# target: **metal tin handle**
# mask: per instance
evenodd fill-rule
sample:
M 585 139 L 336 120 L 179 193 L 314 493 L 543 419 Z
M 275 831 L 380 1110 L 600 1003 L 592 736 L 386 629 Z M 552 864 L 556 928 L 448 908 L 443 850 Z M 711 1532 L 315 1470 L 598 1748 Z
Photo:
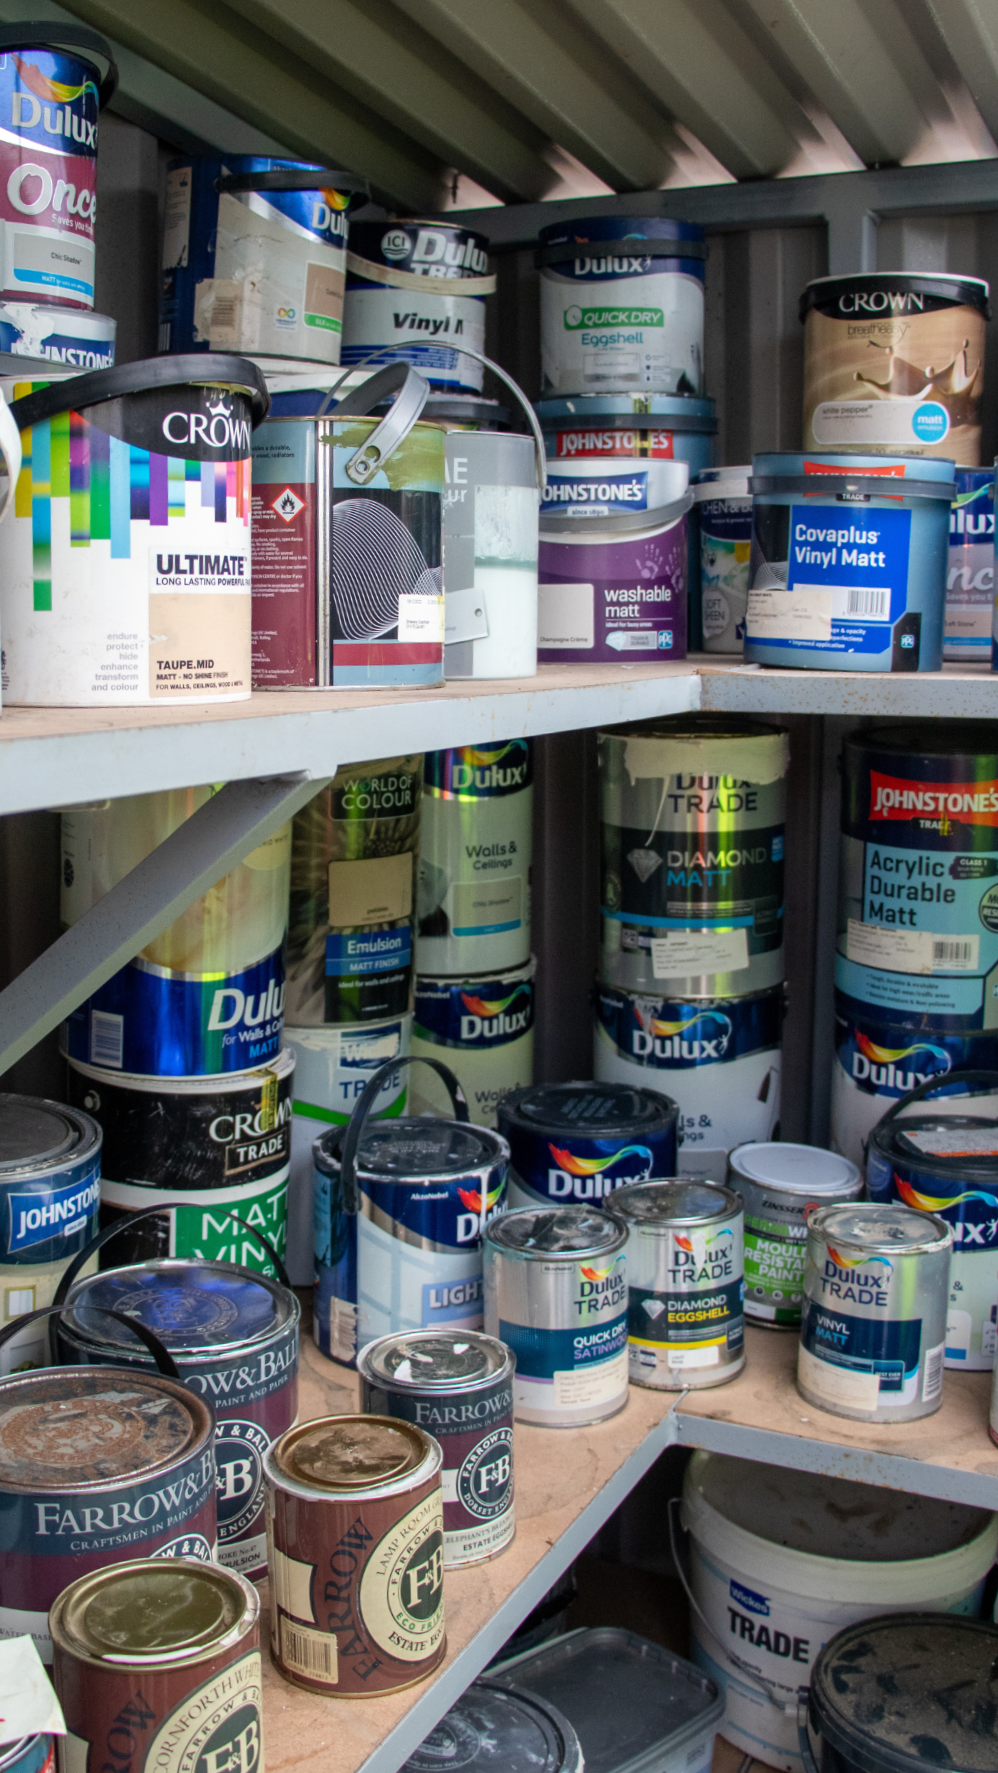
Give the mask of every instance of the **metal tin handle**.
M 0 55 L 10 49 L 37 47 L 82 49 L 98 55 L 107 65 L 98 94 L 98 109 L 104 110 L 117 90 L 119 79 L 118 69 L 110 45 L 102 35 L 78 22 L 62 22 L 56 18 L 0 27 Z
M 518 384 L 504 369 L 486 355 L 466 346 L 453 347 L 459 354 L 469 356 L 486 367 L 512 392 L 526 416 L 535 444 L 539 488 L 542 492 L 547 485 L 546 453 L 543 435 L 532 404 Z
M 158 1337 L 135 1317 L 103 1306 L 88 1306 L 85 1308 L 114 1319 L 135 1334 L 152 1355 L 159 1370 L 163 1375 L 179 1381 L 181 1376 L 174 1360 Z M 63 1314 L 62 1304 L 54 1304 L 37 1309 L 13 1319 L 0 1330 L 0 1348 L 30 1323 L 43 1318 L 59 1320 Z M 50 1326 L 52 1333 L 50 1343 L 55 1358 L 57 1352 L 54 1333 L 56 1326 L 54 1322 Z M 61 1364 L 54 1358 L 54 1365 Z
M 329 189 L 351 198 L 356 195 L 369 196 L 369 185 L 365 178 L 341 169 L 323 168 L 274 168 L 267 170 L 238 174 L 223 174 L 213 182 L 218 192 L 237 193 L 293 192 Z
M 455 1074 L 439 1060 L 419 1055 L 405 1055 L 387 1061 L 378 1068 L 367 1083 L 351 1114 L 340 1156 L 340 1180 L 344 1210 L 347 1214 L 356 1215 L 359 1203 L 356 1179 L 356 1161 L 361 1135 L 369 1112 L 386 1079 L 403 1066 L 424 1063 L 436 1071 L 446 1085 L 457 1123 L 469 1123 L 469 1115 L 467 1099 Z
M 398 361 L 384 366 L 340 401 L 328 416 L 337 419 L 352 416 L 364 416 L 389 395 L 395 396 L 389 411 L 348 461 L 345 470 L 348 478 L 358 486 L 366 485 L 407 437 L 416 423 L 430 393 L 429 383 L 409 364 Z M 316 416 L 321 417 L 336 391 L 334 387 Z

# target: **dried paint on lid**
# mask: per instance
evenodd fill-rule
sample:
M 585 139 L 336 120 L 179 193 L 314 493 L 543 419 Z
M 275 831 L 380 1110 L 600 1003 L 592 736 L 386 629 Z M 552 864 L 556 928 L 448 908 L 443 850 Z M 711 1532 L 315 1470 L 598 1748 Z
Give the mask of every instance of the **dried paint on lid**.
M 441 1331 L 434 1333 L 416 1331 L 399 1333 L 380 1339 L 363 1350 L 358 1358 L 358 1368 L 365 1378 L 404 1389 L 455 1389 L 486 1379 L 503 1370 L 509 1357 L 506 1348 L 493 1338 L 475 1332 Z
M 577 1134 L 599 1138 L 631 1135 L 663 1125 L 670 1126 L 675 1116 L 675 1106 L 670 1099 L 654 1091 L 613 1083 L 578 1082 L 561 1085 L 542 1085 L 509 1092 L 498 1103 L 498 1124 L 505 1131 L 508 1125 L 537 1133 Z
M 53 1634 L 57 1643 L 77 1656 L 113 1664 L 181 1663 L 210 1655 L 255 1625 L 260 1603 L 254 1590 L 241 1578 L 217 1566 L 180 1559 L 143 1559 L 93 1572 L 72 1584 L 60 1598 L 53 1613 Z
M 820 1208 L 808 1216 L 808 1230 L 842 1248 L 844 1255 L 862 1260 L 870 1253 L 905 1255 L 943 1249 L 953 1241 L 950 1229 L 940 1218 L 899 1204 L 889 1203 L 847 1203 Z
M 65 1488 L 144 1474 L 176 1460 L 192 1444 L 211 1430 L 211 1413 L 204 1403 L 173 1380 L 114 1369 L 50 1370 L 0 1382 L 0 1487 Z
M 441 1119 L 403 1117 L 369 1126 L 360 1139 L 356 1168 L 359 1174 L 398 1183 L 419 1183 L 473 1174 L 508 1159 L 506 1142 L 488 1129 Z M 318 1152 L 338 1170 L 346 1128 L 337 1128 L 321 1140 Z
M 68 1297 L 66 1320 L 76 1334 L 101 1346 L 136 1351 L 138 1337 L 95 1309 L 114 1310 L 137 1318 L 175 1354 L 211 1349 L 226 1350 L 269 1337 L 300 1313 L 296 1298 L 287 1289 L 270 1280 L 231 1265 L 171 1260 L 111 1270 L 75 1283 Z
M 470 1773 L 485 1773 L 501 1767 L 503 1773 L 574 1773 L 581 1768 L 581 1757 L 574 1731 L 559 1711 L 535 1694 L 515 1688 L 499 1688 L 485 1682 L 473 1683 L 403 1766 L 402 1773 L 441 1773 L 442 1768 L 468 1769 Z
M 626 1221 L 647 1226 L 663 1226 L 699 1224 L 742 1213 L 742 1199 L 731 1190 L 706 1182 L 681 1178 L 628 1185 L 615 1191 L 605 1199 L 605 1212 Z
M 0 1175 L 51 1168 L 73 1157 L 79 1157 L 100 1144 L 99 1129 L 89 1117 L 55 1102 L 9 1093 L 0 1093 Z
M 572 1257 L 616 1250 L 626 1241 L 627 1231 L 602 1211 L 584 1206 L 563 1206 L 549 1209 L 524 1208 L 503 1214 L 490 1223 L 485 1232 L 485 1243 L 516 1254 Z
M 276 1446 L 273 1454 L 280 1469 L 294 1481 L 316 1489 L 360 1491 L 392 1482 L 415 1470 L 427 1456 L 427 1438 L 410 1425 L 387 1417 L 354 1415 L 321 1419 L 289 1431 Z

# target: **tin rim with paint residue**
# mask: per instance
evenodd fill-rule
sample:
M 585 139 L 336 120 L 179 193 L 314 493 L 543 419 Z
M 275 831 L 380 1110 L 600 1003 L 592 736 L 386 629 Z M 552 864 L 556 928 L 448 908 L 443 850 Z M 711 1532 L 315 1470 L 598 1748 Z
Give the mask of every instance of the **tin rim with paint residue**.
M 625 1185 L 606 1197 L 605 1212 L 645 1234 L 667 1236 L 676 1229 L 699 1226 L 708 1227 L 743 1212 L 743 1202 L 739 1195 L 728 1189 L 709 1182 L 679 1178 L 672 1178 Z
M 392 1417 L 352 1414 L 314 1419 L 291 1428 L 272 1445 L 264 1460 L 269 1482 L 292 1494 L 313 1500 L 325 1494 L 332 1499 L 344 1496 L 375 1500 L 409 1491 L 435 1477 L 442 1463 L 442 1450 L 435 1439 L 414 1425 Z
M 104 1491 L 157 1475 L 212 1442 L 216 1422 L 212 1406 L 177 1381 L 127 1368 L 108 1367 L 95 1372 L 90 1369 L 50 1369 L 0 1380 L 0 1493 L 67 1488 L 79 1492 Z M 142 1409 L 155 1420 L 156 1436 L 151 1441 L 152 1457 L 138 1457 L 144 1443 Z M 103 1427 L 108 1403 L 119 1405 L 117 1428 L 109 1435 Z M 141 1394 L 129 1412 L 125 1393 Z M 102 1459 L 99 1448 L 107 1440 L 111 1451 Z M 16 1433 L 10 1438 L 8 1424 L 16 1418 Z
M 136 1316 L 161 1339 L 175 1360 L 200 1362 L 212 1353 L 234 1359 L 285 1333 L 300 1321 L 301 1308 L 296 1295 L 278 1281 L 231 1263 L 161 1258 L 148 1263 L 121 1266 L 75 1282 L 68 1294 L 59 1336 L 70 1347 L 97 1348 L 146 1363 L 150 1358 L 132 1336 L 106 1316 L 105 1306 Z M 242 1301 L 224 1297 L 226 1284 L 246 1294 Z M 101 1313 L 100 1324 L 87 1323 L 88 1306 Z
M 69 1585 L 59 1596 L 49 1615 L 53 1643 L 65 1654 L 94 1667 L 185 1667 L 233 1649 L 258 1630 L 260 1603 L 258 1592 L 239 1573 L 189 1559 L 137 1559 L 92 1572 Z
M 608 1212 L 586 1206 L 567 1205 L 548 1208 L 521 1208 L 500 1215 L 486 1227 L 483 1240 L 503 1256 L 522 1260 L 539 1259 L 548 1262 L 573 1263 L 588 1257 L 603 1257 L 620 1252 L 627 1240 L 627 1229 L 610 1218 Z
M 836 1247 L 845 1246 L 844 1255 L 855 1256 L 860 1264 L 871 1255 L 903 1258 L 941 1251 L 952 1244 L 951 1228 L 936 1214 L 921 1212 L 904 1205 L 873 1202 L 851 1202 L 820 1207 L 806 1217 L 809 1234 L 824 1241 L 834 1240 Z
M 478 1331 L 408 1331 L 389 1334 L 370 1343 L 358 1353 L 357 1368 L 362 1380 L 370 1384 L 416 1394 L 472 1391 L 492 1385 L 513 1370 L 513 1358 L 505 1343 Z

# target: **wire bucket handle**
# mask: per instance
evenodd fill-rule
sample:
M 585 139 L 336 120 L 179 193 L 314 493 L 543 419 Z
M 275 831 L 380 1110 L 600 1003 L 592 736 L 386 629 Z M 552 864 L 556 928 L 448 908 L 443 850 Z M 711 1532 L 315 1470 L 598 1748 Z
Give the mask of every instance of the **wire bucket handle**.
M 143 1343 L 152 1356 L 159 1371 L 165 1376 L 182 1382 L 180 1373 L 172 1357 L 160 1339 L 136 1317 L 107 1307 L 89 1306 L 85 1308 L 114 1319 L 130 1331 Z M 50 1320 L 50 1339 L 54 1365 L 59 1365 L 55 1332 L 59 1321 L 63 1316 L 63 1302 L 31 1311 L 13 1319 L 0 1330 L 0 1347 L 9 1342 L 30 1323 L 44 1318 Z
M 455 1074 L 439 1060 L 419 1055 L 406 1055 L 384 1062 L 372 1075 L 352 1111 L 341 1150 L 340 1177 L 344 1212 L 356 1216 L 360 1205 L 356 1177 L 356 1163 L 360 1140 L 369 1113 L 386 1079 L 404 1066 L 420 1063 L 428 1065 L 440 1076 L 448 1090 L 456 1122 L 468 1123 L 470 1118 L 466 1096 Z

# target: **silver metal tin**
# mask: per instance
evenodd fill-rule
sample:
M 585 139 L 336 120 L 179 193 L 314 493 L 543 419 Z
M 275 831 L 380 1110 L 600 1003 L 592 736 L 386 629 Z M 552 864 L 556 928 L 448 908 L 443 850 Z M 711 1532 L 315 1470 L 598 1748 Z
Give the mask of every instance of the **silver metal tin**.
M 857 1200 L 864 1190 L 861 1171 L 845 1157 L 821 1148 L 790 1142 L 744 1142 L 729 1154 L 729 1183 L 742 1197 L 745 1207 L 745 1315 L 766 1328 L 796 1328 L 800 1324 L 808 1213 L 812 1208 Z

